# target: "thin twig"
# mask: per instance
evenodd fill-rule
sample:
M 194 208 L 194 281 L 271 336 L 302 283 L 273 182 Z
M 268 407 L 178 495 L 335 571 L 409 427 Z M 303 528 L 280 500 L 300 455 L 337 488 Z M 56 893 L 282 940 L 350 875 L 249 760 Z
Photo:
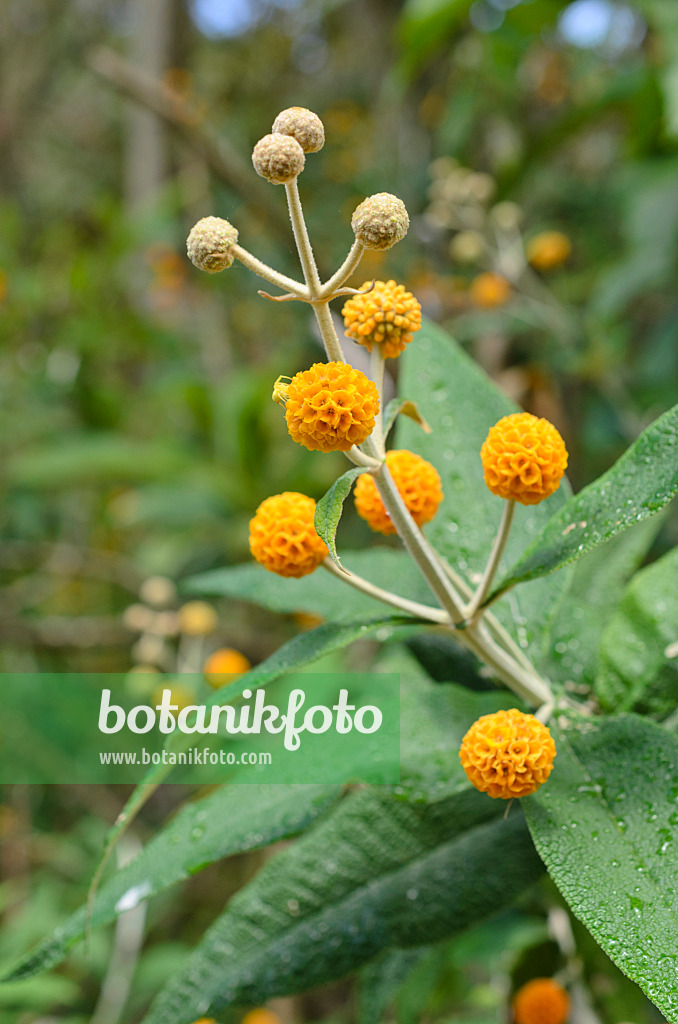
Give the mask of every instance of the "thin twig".
M 507 500 L 504 505 L 501 522 L 485 569 L 480 583 L 471 601 L 466 610 L 466 617 L 469 622 L 473 622 L 479 615 L 484 600 L 488 592 L 495 575 L 500 560 L 503 554 L 512 523 L 516 504 L 514 500 Z
M 343 572 L 339 570 L 331 559 L 327 558 L 323 563 L 323 567 L 333 575 L 369 596 L 384 603 L 422 619 L 426 619 L 437 624 L 450 624 L 449 616 L 445 611 L 407 599 L 376 586 L 353 572 Z

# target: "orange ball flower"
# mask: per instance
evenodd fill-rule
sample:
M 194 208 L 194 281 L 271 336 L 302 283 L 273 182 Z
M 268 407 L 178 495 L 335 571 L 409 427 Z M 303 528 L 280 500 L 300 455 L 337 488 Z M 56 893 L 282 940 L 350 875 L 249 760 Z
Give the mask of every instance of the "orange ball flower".
M 533 237 L 528 244 L 526 250 L 527 259 L 534 268 L 540 271 L 547 271 L 562 265 L 569 258 L 572 248 L 570 240 L 564 233 L 557 231 L 545 231 Z
M 552 769 L 556 751 L 550 732 L 535 716 L 512 709 L 482 716 L 474 723 L 463 738 L 459 754 L 463 769 L 474 787 L 494 798 L 509 799 L 525 796 L 535 792 L 547 779 Z
M 242 1024 L 282 1024 L 281 1019 L 277 1014 L 265 1008 L 256 1008 L 248 1013 L 242 1020 Z
M 387 282 L 380 281 L 363 283 L 362 289 L 370 289 L 352 297 L 344 304 L 342 312 L 347 335 L 371 351 L 373 344 L 380 345 L 383 358 L 395 358 L 403 351 L 421 325 L 421 306 L 414 296 L 402 286 L 391 280 Z
M 485 272 L 474 278 L 470 286 L 470 296 L 474 304 L 482 308 L 495 308 L 504 305 L 510 298 L 512 289 L 507 279 L 501 275 L 490 272 Z
M 229 684 L 252 668 L 249 660 L 240 652 L 232 648 L 220 648 L 212 653 L 208 658 L 203 667 L 203 673 L 209 685 L 216 689 Z
M 345 363 L 333 361 L 328 363 L 315 363 L 307 370 L 298 372 L 288 385 L 278 387 L 277 392 L 285 403 L 288 430 L 293 439 L 307 448 L 324 452 L 347 451 L 354 445 L 360 445 L 372 433 L 379 408 L 379 397 L 377 387 L 365 374 Z
M 526 505 L 537 504 L 556 491 L 564 474 L 568 459 L 568 454 L 562 438 L 556 428 L 546 420 L 527 413 L 516 413 L 502 418 L 490 430 L 481 450 L 481 456 L 485 482 L 492 493 L 508 500 L 514 500 Z
M 513 1000 L 513 1011 L 515 1024 L 564 1024 L 568 1016 L 570 1008 L 570 1001 L 567 993 L 560 984 L 549 978 L 537 978 L 528 982 L 518 990 Z
M 431 464 L 419 456 L 407 450 L 395 450 L 387 452 L 386 463 L 397 488 L 417 525 L 422 526 L 434 517 L 443 498 L 440 476 Z M 357 512 L 368 524 L 372 530 L 386 535 L 395 534 L 396 530 L 386 510 L 372 476 L 367 473 L 359 477 L 355 486 L 354 497 Z
M 262 502 L 250 523 L 250 549 L 254 558 L 269 571 L 288 577 L 300 578 L 313 572 L 328 554 L 326 546 L 315 531 L 314 520 L 316 503 L 313 499 L 297 492 L 283 492 L 282 494 L 269 497 Z

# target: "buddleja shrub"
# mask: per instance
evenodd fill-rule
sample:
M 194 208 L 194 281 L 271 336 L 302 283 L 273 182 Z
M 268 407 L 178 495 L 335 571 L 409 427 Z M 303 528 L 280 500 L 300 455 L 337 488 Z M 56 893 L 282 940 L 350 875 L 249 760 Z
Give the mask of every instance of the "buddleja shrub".
M 546 869 L 570 907 L 610 958 L 639 985 L 669 1021 L 678 1021 L 678 759 L 675 658 L 678 653 L 678 552 L 672 551 L 628 580 L 650 546 L 659 519 L 650 520 L 678 490 L 678 405 L 654 422 L 606 474 L 573 497 L 564 478 L 567 449 L 554 425 L 515 408 L 438 326 L 422 321 L 419 303 L 403 284 L 369 280 L 358 289 L 345 287 L 366 249 L 384 250 L 403 240 L 410 222 L 402 201 L 384 192 L 364 199 L 351 218 L 355 240 L 343 265 L 322 283 L 303 219 L 297 181 L 308 155 L 324 145 L 323 123 L 311 112 L 296 107 L 281 114 L 252 154 L 256 172 L 285 189 L 304 278 L 303 283 L 271 270 L 239 245 L 237 229 L 215 216 L 200 221 L 189 234 L 188 253 L 197 267 L 214 274 L 240 262 L 283 292 L 275 298 L 311 304 L 325 347 L 327 358 L 271 383 L 291 440 L 318 454 L 343 451 L 351 465 L 320 501 L 292 491 L 270 496 L 254 511 L 249 532 L 253 564 L 214 572 L 192 581 L 193 591 L 244 598 L 276 611 L 307 611 L 323 617 L 323 625 L 294 639 L 215 698 L 224 702 L 366 636 L 406 638 L 419 663 L 395 640 L 383 656 L 403 679 L 401 781 L 398 787 L 362 787 L 344 794 L 335 786 L 224 786 L 181 811 L 133 862 L 113 876 L 89 901 L 93 927 L 215 860 L 296 835 L 230 903 L 150 1009 L 146 1024 L 184 1024 L 234 1005 L 254 1004 L 363 970 L 363 1024 L 380 1021 L 389 1000 L 426 950 L 513 903 Z M 561 978 L 533 978 L 515 995 L 512 1012 L 518 1024 L 561 1024 L 583 992 L 574 954 Z M 378 535 L 398 534 L 401 546 L 337 552 L 336 535 L 343 505 L 353 487 L 357 512 Z M 14 980 L 54 965 L 84 933 L 85 907 L 13 971 Z M 340 296 L 346 335 L 370 351 L 371 377 L 347 362 L 329 307 Z M 402 396 L 383 407 L 384 360 L 398 360 Z M 123 815 L 128 821 L 165 769 L 153 770 Z M 396 429 L 396 445 L 386 452 L 386 439 Z

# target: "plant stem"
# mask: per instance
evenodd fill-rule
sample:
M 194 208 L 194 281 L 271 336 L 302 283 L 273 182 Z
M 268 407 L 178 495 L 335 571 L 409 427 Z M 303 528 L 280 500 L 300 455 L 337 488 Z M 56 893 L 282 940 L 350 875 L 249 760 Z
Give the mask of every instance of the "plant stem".
M 366 469 L 373 470 L 377 468 L 381 463 L 381 459 L 378 459 L 366 454 L 359 448 L 354 445 L 349 451 L 345 453 L 348 459 L 356 465 L 365 467 Z
M 464 617 L 462 608 L 460 607 L 434 552 L 415 523 L 400 494 L 385 463 L 372 472 L 385 507 L 404 545 L 418 566 L 430 587 L 442 606 L 448 613 L 453 623 L 460 623 Z
M 341 572 L 329 558 L 322 563 L 323 567 L 333 575 L 369 596 L 415 616 L 441 625 L 449 622 L 449 616 L 445 611 L 407 599 L 376 586 L 353 572 Z
M 297 179 L 294 179 L 285 185 L 291 223 L 307 288 L 327 355 L 330 360 L 345 362 L 340 342 L 334 325 L 328 302 L 321 297 L 321 284 L 301 205 Z
M 465 623 L 466 610 L 441 561 L 414 521 L 385 464 L 380 419 L 378 428 L 364 443 L 362 451 L 353 447 L 347 456 L 357 465 L 365 465 L 371 471 L 385 507 L 405 547 L 419 568 L 443 610 L 440 614 L 451 621 L 449 628 Z M 340 277 L 361 255 L 354 246 L 340 271 L 322 288 L 302 210 L 297 183 L 295 179 L 285 186 L 290 216 L 310 301 L 313 306 L 328 357 L 343 362 L 344 357 L 332 318 L 327 297 L 330 292 L 329 285 L 335 286 Z M 549 688 L 536 674 L 532 668 L 522 665 L 493 640 L 482 623 L 470 622 L 467 628 L 459 632 L 459 639 L 490 667 L 501 680 L 522 698 L 537 706 L 547 703 L 552 700 Z M 373 363 L 373 375 L 381 392 L 383 384 L 383 360 L 379 352 Z M 402 602 L 406 600 L 382 590 L 380 600 L 388 596 L 388 604 L 395 598 L 401 603 L 395 606 L 405 611 Z M 328 563 L 329 570 L 348 582 L 352 579 Z M 505 538 L 497 554 L 493 551 L 494 569 L 501 555 Z M 435 609 L 419 606 L 420 611 L 424 609 L 429 620 Z M 488 587 L 492 575 L 486 571 Z M 372 596 L 377 596 L 378 587 L 373 589 Z
M 515 500 L 506 500 L 498 532 L 495 538 L 491 553 L 480 583 L 466 610 L 466 618 L 472 624 L 482 612 L 481 607 L 490 587 L 507 542 L 515 509 Z
M 362 244 L 355 240 L 344 262 L 336 272 L 326 283 L 322 285 L 319 297 L 328 300 L 337 289 L 340 288 L 357 267 L 365 251 Z
M 484 610 L 483 621 L 492 635 L 516 661 L 529 671 L 537 672 L 525 654 L 493 613 Z M 472 597 L 473 588 L 442 558 L 441 563 L 444 570 L 462 597 L 468 600 Z
M 485 662 L 508 687 L 521 698 L 536 707 L 553 703 L 553 697 L 547 683 L 539 677 L 533 669 L 528 671 L 519 664 L 489 636 L 482 623 L 471 626 L 458 634 L 481 661 Z
M 375 419 L 375 427 L 372 435 L 375 445 L 382 457 L 384 456 L 384 446 L 383 417 L 382 412 L 383 408 L 384 376 L 385 362 L 380 345 L 374 345 L 370 354 L 370 360 L 371 376 L 377 388 L 379 399 L 379 411 Z
M 319 299 L 321 290 L 321 283 L 307 230 L 300 199 L 297 178 L 285 184 L 290 218 L 306 284 L 309 289 L 311 299 Z
M 306 286 L 276 271 L 258 259 L 238 244 L 234 244 L 232 248 L 236 259 L 253 272 L 277 287 L 292 292 L 301 299 L 309 299 L 309 291 Z
M 318 301 L 313 303 L 313 308 L 323 341 L 326 352 L 329 359 L 340 362 L 345 362 L 344 354 L 337 334 L 334 325 L 328 303 Z

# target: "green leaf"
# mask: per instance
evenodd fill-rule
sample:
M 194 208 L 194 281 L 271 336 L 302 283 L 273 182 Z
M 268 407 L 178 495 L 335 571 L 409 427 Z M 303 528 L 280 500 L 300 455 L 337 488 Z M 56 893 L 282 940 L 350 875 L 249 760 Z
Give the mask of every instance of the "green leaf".
M 222 787 L 199 802 L 187 804 L 173 820 L 155 836 L 133 861 L 115 874 L 96 896 L 92 909 L 91 925 L 95 927 L 112 921 L 121 913 L 195 873 L 216 860 L 238 853 L 259 848 L 298 833 L 335 801 L 340 793 L 340 787 L 315 785 L 239 785 Z M 3 981 L 15 981 L 29 977 L 52 967 L 63 959 L 67 952 L 85 933 L 87 908 L 83 906 L 53 935 L 20 961 Z
M 653 515 L 666 505 L 678 490 L 678 404 L 652 423 L 635 442 L 606 473 L 575 496 L 549 520 L 542 532 L 494 589 L 493 595 L 500 594 L 518 583 L 538 578 L 572 562 L 631 526 Z
M 325 572 L 318 571 L 300 579 L 285 579 L 267 571 L 257 564 L 250 564 L 225 568 L 192 577 L 182 584 L 183 591 L 209 596 L 223 596 L 248 600 L 272 611 L 286 613 L 301 611 L 317 614 L 329 620 L 342 621 L 383 613 L 385 607 L 382 603 L 351 588 L 341 580 Z M 405 552 L 383 547 L 376 547 L 368 550 L 343 552 L 342 557 L 346 567 L 381 587 L 422 603 L 433 604 L 433 598 L 417 567 Z
M 7 466 L 8 479 L 15 485 L 38 488 L 65 488 L 86 485 L 137 483 L 174 478 L 176 474 L 190 465 L 189 456 L 174 445 L 163 442 L 144 442 L 112 435 L 63 437 L 55 447 L 53 443 L 15 455 Z
M 400 949 L 390 950 L 374 963 L 368 965 L 361 973 L 358 1006 L 358 1024 L 378 1024 L 390 1004 L 406 981 L 408 976 L 430 952 L 430 947 L 424 946 L 414 949 Z
M 316 506 L 314 523 L 316 531 L 326 544 L 332 559 L 339 568 L 346 572 L 339 559 L 336 549 L 336 533 L 343 509 L 343 504 L 351 489 L 354 481 L 365 472 L 364 467 L 355 467 L 350 469 L 337 479 Z
M 582 683 L 588 687 L 593 685 L 603 630 L 617 608 L 626 583 L 647 552 L 662 523 L 663 515 L 659 514 L 633 526 L 604 545 L 591 551 L 588 556 L 576 564 L 571 587 L 558 609 L 551 633 L 548 653 L 549 671 L 561 679 Z
M 595 683 L 595 692 L 602 706 L 610 710 L 624 711 L 635 708 L 666 715 L 678 706 L 678 547 L 653 564 L 637 573 L 625 591 L 619 608 L 604 632 L 601 643 L 599 665 Z
M 274 995 L 289 994 L 345 975 L 390 946 L 413 947 L 457 933 L 473 922 L 508 904 L 538 876 L 539 864 L 518 807 L 503 821 L 503 808 L 469 787 L 444 804 L 417 808 L 388 793 L 372 788 L 355 792 L 299 840 L 268 863 L 250 885 L 237 894 L 186 963 L 185 970 L 164 989 L 145 1018 L 145 1024 L 180 1024 L 234 1004 L 261 1003 Z
M 558 752 L 553 773 L 545 786 L 522 802 L 534 842 L 552 877 L 571 908 L 618 967 L 642 988 L 670 1022 L 678 1019 L 678 999 L 676 937 L 678 933 L 678 843 L 675 836 L 678 823 L 678 740 L 656 724 L 629 714 L 613 718 L 581 721 L 580 732 L 552 727 Z
M 401 387 L 416 403 L 433 430 L 428 436 L 408 420 L 400 418 L 397 429 L 397 447 L 410 449 L 420 454 L 434 465 L 441 476 L 444 498 L 436 516 L 424 529 L 432 543 L 463 576 L 480 576 L 485 566 L 501 519 L 504 502 L 489 491 L 484 482 L 480 450 L 490 428 L 503 416 L 514 412 L 518 409 L 442 329 L 427 320 L 401 357 Z M 541 581 L 497 604 L 496 615 L 523 645 L 540 643 L 547 632 L 551 618 L 569 582 L 569 576 Z M 509 567 L 541 531 L 554 511 L 564 505 L 570 492 L 568 483 L 564 480 L 558 491 L 542 504 L 517 508 L 502 566 Z
M 398 415 L 402 415 L 406 416 L 418 424 L 425 433 L 431 433 L 431 429 L 429 425 L 422 416 L 416 403 L 406 399 L 394 398 L 388 404 L 384 412 L 383 425 L 383 429 L 384 437 L 386 437 L 395 422 Z

